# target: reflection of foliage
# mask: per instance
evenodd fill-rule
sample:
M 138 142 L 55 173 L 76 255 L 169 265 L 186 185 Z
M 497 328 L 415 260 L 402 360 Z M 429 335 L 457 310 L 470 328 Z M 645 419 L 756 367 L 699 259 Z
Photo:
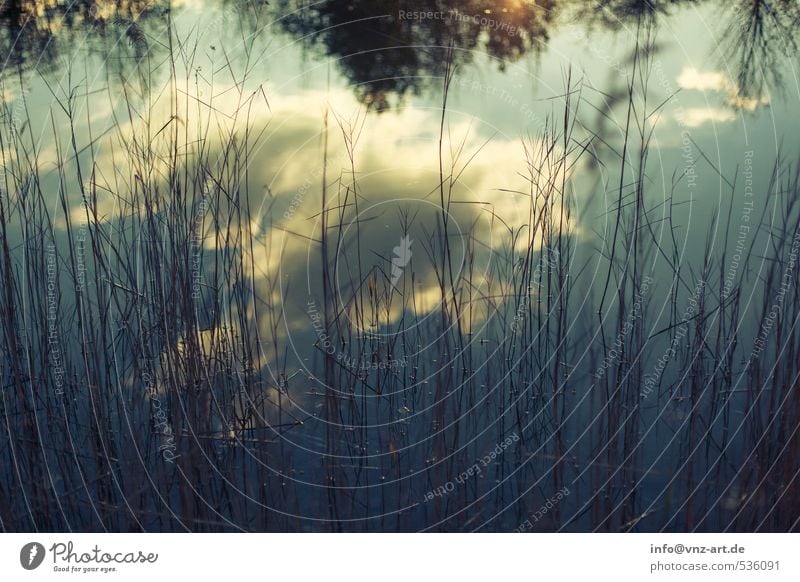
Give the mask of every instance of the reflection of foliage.
M 255 34 L 261 33 L 268 14 L 281 28 L 336 59 L 338 65 L 363 101 L 380 109 L 388 107 L 392 97 L 420 91 L 441 75 L 446 47 L 453 43 L 456 65 L 471 62 L 475 51 L 484 51 L 496 59 L 500 68 L 528 53 L 537 53 L 548 39 L 555 22 L 556 8 L 591 27 L 596 25 L 612 29 L 634 25 L 656 26 L 659 17 L 670 14 L 674 7 L 702 3 L 706 0 L 498 0 L 325 0 L 308 3 L 304 0 L 205 0 L 218 3 L 237 14 L 241 26 Z M 53 71 L 59 58 L 82 48 L 99 55 L 121 80 L 127 78 L 152 51 L 166 50 L 166 26 L 170 0 L 0 0 L 0 49 L 4 57 L 0 71 L 34 68 L 41 72 Z M 759 98 L 767 88 L 780 86 L 782 58 L 797 51 L 794 30 L 800 19 L 800 3 L 796 0 L 737 0 L 731 17 L 730 4 L 725 4 L 723 19 L 730 18 L 720 51 L 728 66 L 734 67 L 742 98 Z M 436 13 L 440 16 L 423 20 L 399 17 L 400 11 Z M 488 19 L 501 25 L 487 25 Z
M 268 15 L 270 0 L 218 0 L 221 5 L 226 11 L 235 16 L 235 20 L 242 29 L 255 33 L 257 35 L 261 33 L 266 19 Z
M 163 18 L 168 0 L 122 0 L 114 2 L 106 2 L 99 0 L 4 0 L 0 8 L 0 49 L 6 57 L 2 66 L 2 70 L 33 67 L 42 72 L 54 70 L 58 56 L 67 56 L 77 48 L 86 48 L 103 56 L 104 61 L 109 62 L 112 58 L 119 67 L 126 68 L 141 61 L 151 48 L 146 38 L 159 34 L 151 29 Z
M 39 60 L 45 65 L 53 61 L 54 49 L 52 25 L 53 14 L 52 7 L 46 4 L 38 11 L 39 3 L 16 0 L 4 0 L 0 7 L 0 47 L 3 57 L 2 69 L 15 68 L 23 65 L 30 60 Z
M 743 97 L 758 99 L 763 97 L 767 88 L 779 88 L 782 84 L 781 68 L 786 55 L 796 55 L 798 49 L 795 30 L 800 20 L 800 4 L 795 0 L 739 0 L 734 9 L 721 43 L 722 56 L 725 60 L 725 65 L 735 69 L 740 93 Z M 731 14 L 730 5 L 726 5 L 725 14 Z
M 527 52 L 538 50 L 548 38 L 548 26 L 554 19 L 555 0 L 493 0 L 352 0 L 348 2 L 330 0 L 299 8 L 297 0 L 278 0 L 276 4 L 282 28 L 296 36 L 306 39 L 338 60 L 338 64 L 364 102 L 382 108 L 388 106 L 390 95 L 417 91 L 442 71 L 445 49 L 452 43 L 455 48 L 456 64 L 469 62 L 475 50 L 484 50 L 499 61 L 502 68 L 504 62 L 517 60 Z M 399 17 L 401 10 L 404 14 L 416 11 L 439 13 L 440 17 L 423 20 Z M 488 24 L 489 19 L 498 24 Z
M 646 24 L 654 24 L 659 17 L 668 15 L 673 7 L 688 4 L 697 4 L 700 0 L 596 0 L 589 2 L 579 0 L 576 4 L 578 18 L 589 25 L 597 25 L 614 30 L 626 26 L 635 25 L 637 21 Z
M 729 20 L 723 36 L 720 49 L 724 67 L 733 69 L 740 97 L 744 99 L 761 99 L 767 87 L 780 87 L 782 83 L 781 73 L 782 62 L 786 55 L 795 55 L 798 48 L 794 31 L 800 21 L 800 4 L 795 0 L 738 0 L 734 3 L 721 2 L 721 21 Z M 580 2 L 576 4 L 577 18 L 589 26 L 599 25 L 605 28 L 614 29 L 634 25 L 637 21 L 643 24 L 656 24 L 657 17 L 670 14 L 671 9 L 681 5 L 700 4 L 702 0 L 599 0 L 591 3 Z

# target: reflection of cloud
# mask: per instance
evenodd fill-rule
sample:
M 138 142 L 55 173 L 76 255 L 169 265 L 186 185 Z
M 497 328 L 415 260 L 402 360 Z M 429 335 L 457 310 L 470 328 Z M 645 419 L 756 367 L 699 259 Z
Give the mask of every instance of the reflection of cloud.
M 681 124 L 691 128 L 698 127 L 707 122 L 725 122 L 734 120 L 736 116 L 733 111 L 724 108 L 704 107 L 690 108 L 676 115 Z
M 720 91 L 724 89 L 729 89 L 731 82 L 725 75 L 719 72 L 701 72 L 693 67 L 685 67 L 677 78 L 678 85 L 683 89 L 705 91 Z
M 407 108 L 369 117 L 360 133 L 355 152 L 359 192 L 372 201 L 395 198 L 427 199 L 438 203 L 438 112 Z M 472 130 L 468 119 L 450 122 L 449 134 L 452 145 L 461 147 L 461 154 L 452 172 L 460 175 L 453 196 L 459 203 L 475 205 L 463 216 L 479 214 L 482 206 L 488 207 L 508 224 L 518 226 L 528 223 L 530 199 L 510 192 L 529 192 L 530 186 L 521 175 L 525 169 L 525 150 L 517 140 L 496 138 L 489 142 Z M 295 213 L 282 224 L 310 236 L 308 219 L 320 211 L 319 185 L 322 154 L 318 136 L 322 127 L 321 116 L 322 104 L 332 98 L 321 93 L 309 92 L 292 98 L 271 100 L 274 119 L 290 119 L 291 135 L 278 128 L 269 138 L 275 146 L 266 149 L 277 151 L 286 150 L 282 145 L 289 139 L 296 147 L 286 154 L 275 174 L 269 177 L 272 192 L 287 203 L 300 190 L 303 194 Z M 328 177 L 352 181 L 344 149 L 338 128 L 332 128 L 328 159 L 340 162 L 338 166 L 329 165 Z M 360 107 L 349 94 L 344 92 L 336 98 L 336 111 L 347 111 Z M 560 184 L 562 168 L 548 174 L 552 168 L 543 164 L 539 181 Z M 449 175 L 450 145 L 445 146 L 444 172 Z M 302 188 L 310 174 L 315 177 L 311 188 Z
M 258 266 L 256 286 L 263 294 L 269 287 L 266 281 L 279 281 L 283 289 L 273 287 L 268 301 L 279 306 L 287 325 L 277 330 L 262 329 L 263 338 L 275 333 L 306 351 L 318 340 L 309 321 L 308 300 L 322 310 L 323 266 L 327 261 L 337 321 L 354 323 L 360 317 L 359 330 L 391 329 L 402 320 L 430 324 L 426 318 L 441 306 L 441 248 L 438 142 L 440 111 L 408 107 L 365 116 L 363 106 L 346 90 L 328 93 L 311 90 L 289 97 L 270 93 L 270 132 L 251 163 L 253 186 L 267 184 L 275 204 L 260 232 L 253 262 Z M 558 160 L 561 152 L 537 143 L 522 144 L 518 139 L 496 136 L 489 142 L 474 129 L 474 120 L 454 114 L 449 121 L 443 150 L 445 181 L 449 183 L 451 173 L 459 177 L 453 187 L 448 226 L 455 280 L 464 277 L 475 297 L 497 294 L 494 267 L 498 254 L 510 252 L 508 225 L 516 230 L 531 222 L 531 190 L 537 209 L 533 215 L 542 217 L 544 191 L 551 194 L 549 224 L 560 224 L 561 187 L 570 177 Z M 326 176 L 328 208 L 329 258 L 325 261 L 320 249 L 322 196 L 323 120 L 324 104 L 331 103 Z M 395 286 L 391 284 L 391 262 L 395 245 L 405 236 L 414 241 L 414 254 Z M 354 184 L 342 132 L 335 119 L 352 121 L 356 180 Z M 527 228 L 518 237 L 517 253 L 530 244 L 535 250 L 541 246 L 541 232 L 531 242 Z M 490 313 L 471 313 L 469 326 L 478 326 Z M 565 234 L 576 233 L 576 219 L 563 219 Z M 341 237 L 337 225 L 344 225 Z
M 682 114 L 678 115 L 679 121 L 690 127 L 696 127 L 708 121 L 722 122 L 736 119 L 733 110 L 753 111 L 760 105 L 768 105 L 769 97 L 765 96 L 758 98 L 743 96 L 739 86 L 724 74 L 716 71 L 702 72 L 693 67 L 685 67 L 677 78 L 678 87 L 688 90 L 722 92 L 726 93 L 725 104 L 731 109 L 709 108 L 696 108 Z
M 760 105 L 765 105 L 769 104 L 769 97 L 765 96 L 759 98 L 747 97 L 737 93 L 728 97 L 727 103 L 733 108 L 752 112 Z
M 134 168 L 121 163 L 110 143 L 147 144 L 147 187 L 159 196 L 168 196 L 172 143 L 185 144 L 186 194 L 195 200 L 190 218 L 202 240 L 201 284 L 211 289 L 219 279 L 215 257 L 244 255 L 258 299 L 275 311 L 275 325 L 250 298 L 243 298 L 238 313 L 221 312 L 212 318 L 211 329 L 236 329 L 241 311 L 244 321 L 257 321 L 262 340 L 292 340 L 300 354 L 315 354 L 316 335 L 309 320 L 308 301 L 322 307 L 323 272 L 329 268 L 332 308 L 341 322 L 362 318 L 361 329 L 391 328 L 407 314 L 430 326 L 425 318 L 441 304 L 441 267 L 443 252 L 439 183 L 439 110 L 408 107 L 372 116 L 348 89 L 324 91 L 305 90 L 289 96 L 268 85 L 243 107 L 243 97 L 232 83 L 197 88 L 183 79 L 174 103 L 163 93 L 153 92 L 142 106 L 148 124 L 135 120 L 119 123 L 99 140 L 93 162 L 99 185 L 98 217 L 101 221 L 120 212 L 119 199 L 127 202 L 122 211 L 135 216 L 144 197 L 133 198 L 129 190 L 140 182 Z M 448 122 L 443 148 L 445 183 L 453 182 L 448 230 L 454 280 L 468 277 L 470 291 L 476 296 L 497 295 L 494 258 L 510 251 L 508 226 L 517 230 L 531 222 L 531 213 L 540 218 L 545 194 L 551 195 L 549 213 L 538 225 L 560 223 L 561 188 L 569 178 L 558 147 L 497 136 L 489 141 L 475 129 L 475 120 L 453 113 Z M 390 278 L 393 249 L 405 235 L 414 241 L 414 254 L 394 286 Z M 231 153 L 233 136 L 242 137 L 246 129 L 253 138 L 247 153 L 247 167 Z M 328 253 L 323 257 L 321 216 L 323 175 L 328 199 Z M 517 239 L 523 248 L 541 246 L 541 232 L 532 241 L 526 228 Z M 173 110 L 208 120 L 204 125 L 174 119 Z M 208 176 L 213 184 L 207 203 L 199 204 Z M 328 107 L 327 162 L 324 166 L 324 121 Z M 566 235 L 575 233 L 575 218 L 563 221 Z M 469 325 L 476 326 L 489 312 L 472 313 Z M 85 220 L 85 210 L 78 204 L 74 218 Z M 348 144 L 354 155 L 355 182 L 348 155 Z M 200 337 L 200 350 L 205 352 L 210 335 Z M 252 247 L 244 243 L 254 236 Z

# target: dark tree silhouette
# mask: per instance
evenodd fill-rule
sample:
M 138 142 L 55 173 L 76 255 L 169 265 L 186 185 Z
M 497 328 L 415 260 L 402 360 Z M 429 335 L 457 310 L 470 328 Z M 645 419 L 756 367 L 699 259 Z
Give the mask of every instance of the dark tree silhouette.
M 455 65 L 471 62 L 475 51 L 484 51 L 497 60 L 500 68 L 532 51 L 539 51 L 548 39 L 548 30 L 555 17 L 555 0 L 532 2 L 527 1 L 427 0 L 355 0 L 348 2 L 332 0 L 303 7 L 296 0 L 278 0 L 275 6 L 281 16 L 279 22 L 282 28 L 336 59 L 339 67 L 364 102 L 379 109 L 389 106 L 391 95 L 400 97 L 410 92 L 418 92 L 431 83 L 442 73 L 445 50 L 453 43 Z M 414 11 L 435 14 L 432 18 L 421 19 L 414 16 Z

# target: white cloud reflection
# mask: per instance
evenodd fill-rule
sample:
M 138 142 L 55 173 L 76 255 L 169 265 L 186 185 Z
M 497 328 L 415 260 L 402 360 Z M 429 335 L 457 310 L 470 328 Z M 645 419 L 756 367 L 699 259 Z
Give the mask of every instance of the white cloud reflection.
M 689 127 L 695 128 L 709 122 L 727 122 L 736 119 L 738 110 L 752 112 L 762 105 L 768 105 L 770 101 L 768 96 L 752 97 L 742 95 L 740 87 L 722 72 L 712 71 L 702 72 L 694 67 L 686 66 L 676 78 L 679 88 L 686 90 L 720 93 L 724 94 L 724 101 L 725 107 L 699 107 L 691 108 L 675 115 L 678 121 Z

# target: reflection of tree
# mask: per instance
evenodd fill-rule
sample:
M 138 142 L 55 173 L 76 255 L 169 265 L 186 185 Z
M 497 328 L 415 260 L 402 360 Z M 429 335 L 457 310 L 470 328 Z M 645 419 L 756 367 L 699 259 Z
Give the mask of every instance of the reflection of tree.
M 260 35 L 268 14 L 284 30 L 333 57 L 362 100 L 380 109 L 388 106 L 392 97 L 420 91 L 441 74 L 445 48 L 453 42 L 456 64 L 470 63 L 476 50 L 498 59 L 499 67 L 543 48 L 555 23 L 556 6 L 572 20 L 614 29 L 638 23 L 657 26 L 660 17 L 683 5 L 702 4 L 705 0 L 446 0 L 204 0 L 210 3 L 218 2 L 237 14 L 241 27 Z M 59 58 L 82 48 L 99 54 L 121 79 L 127 78 L 152 51 L 164 51 L 169 0 L 0 0 L 0 71 L 35 68 L 42 73 L 55 69 Z M 735 67 L 742 98 L 759 98 L 766 88 L 780 85 L 783 56 L 797 54 L 794 29 L 800 19 L 800 3 L 796 0 L 737 0 L 720 48 L 727 65 Z M 399 18 L 400 12 L 438 13 L 439 17 L 426 19 Z M 730 4 L 725 4 L 723 20 L 731 13 Z
M 30 60 L 40 60 L 44 66 L 53 61 L 54 55 L 54 47 L 52 27 L 52 8 L 46 7 L 37 14 L 37 3 L 18 0 L 4 0 L 0 7 L 0 52 L 3 56 L 2 69 L 15 69 L 26 64 Z
M 327 0 L 300 9 L 296 0 L 278 0 L 275 4 L 283 29 L 321 48 L 327 54 L 339 59 L 337 63 L 364 102 L 382 108 L 387 106 L 391 95 L 401 95 L 417 91 L 442 72 L 445 48 L 452 42 L 455 47 L 456 64 L 470 62 L 474 50 L 483 50 L 502 63 L 516 60 L 526 53 L 539 50 L 548 37 L 548 26 L 553 20 L 556 0 L 405 0 Z M 399 16 L 417 11 L 438 13 L 438 17 L 422 20 Z
M 720 47 L 725 68 L 734 68 L 740 99 L 761 99 L 767 87 L 778 87 L 782 85 L 781 71 L 785 55 L 796 55 L 798 47 L 794 30 L 800 21 L 800 3 L 796 0 L 735 0 L 735 3 L 721 2 L 721 21 L 728 19 Z M 672 8 L 685 4 L 701 5 L 701 0 L 597 0 L 593 2 L 578 4 L 578 19 L 590 25 L 596 24 L 613 29 L 634 24 L 638 21 L 645 23 L 655 23 L 659 16 L 669 14 Z
M 699 4 L 701 0 L 596 0 L 588 2 L 579 0 L 575 4 L 579 20 L 590 25 L 597 25 L 614 30 L 627 26 L 635 25 L 638 20 L 643 24 L 655 24 L 658 18 L 670 14 L 671 9 L 686 4 Z
M 738 0 L 722 39 L 721 50 L 726 66 L 734 68 L 741 97 L 756 99 L 763 97 L 767 88 L 779 88 L 782 84 L 781 68 L 787 55 L 796 55 L 798 50 L 795 29 L 800 21 L 800 4 L 795 0 Z M 726 4 L 725 13 L 731 14 L 730 6 Z
M 68 56 L 77 48 L 87 48 L 102 55 L 105 61 L 113 59 L 116 64 L 125 68 L 135 65 L 151 50 L 146 38 L 160 34 L 151 30 L 163 18 L 168 0 L 119 0 L 115 2 L 96 0 L 4 0 L 0 7 L 0 49 L 5 56 L 0 71 L 33 68 L 44 73 L 55 69 L 59 56 Z

